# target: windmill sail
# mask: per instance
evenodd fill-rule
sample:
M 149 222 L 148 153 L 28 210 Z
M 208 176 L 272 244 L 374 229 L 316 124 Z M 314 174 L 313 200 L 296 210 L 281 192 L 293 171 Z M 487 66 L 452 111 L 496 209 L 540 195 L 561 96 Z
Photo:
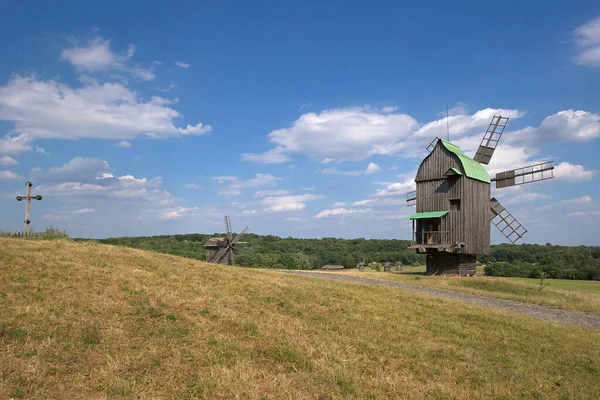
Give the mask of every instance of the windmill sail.
M 473 159 L 482 164 L 489 164 L 492 157 L 509 119 L 508 117 L 494 116 L 491 122 Z
M 431 153 L 435 147 L 439 138 L 437 137 L 435 137 L 426 148 L 429 153 Z
M 220 249 L 215 255 L 211 261 L 213 263 L 218 263 L 228 254 L 229 254 L 231 265 L 233 265 L 234 261 L 234 246 L 240 239 L 242 237 L 248 232 L 249 228 L 246 226 L 242 232 L 232 240 L 228 242 L 227 246 Z M 229 225 L 228 237 L 232 237 L 232 233 Z
M 225 221 L 226 229 L 228 241 L 231 242 L 232 240 L 232 232 L 230 219 L 229 215 L 224 217 Z
M 246 226 L 243 230 L 231 243 L 233 245 L 237 243 L 240 239 L 242 237 L 248 232 L 249 228 Z
M 230 249 L 230 245 L 227 246 L 222 248 L 216 253 L 214 257 L 210 262 L 215 263 L 219 263 L 225 255 L 229 250 Z
M 491 197 L 490 204 L 492 213 L 492 217 L 491 221 L 502 234 L 513 244 L 524 236 L 527 231 L 505 208 L 497 199 Z
M 412 191 L 406 194 L 406 198 L 407 206 L 411 206 L 416 204 L 416 198 L 417 200 L 416 191 L 417 190 L 413 191 Z
M 527 183 L 531 183 L 553 178 L 554 176 L 554 171 L 553 161 L 549 161 L 517 169 L 497 173 L 496 176 L 491 180 L 496 182 L 496 188 L 503 188 Z

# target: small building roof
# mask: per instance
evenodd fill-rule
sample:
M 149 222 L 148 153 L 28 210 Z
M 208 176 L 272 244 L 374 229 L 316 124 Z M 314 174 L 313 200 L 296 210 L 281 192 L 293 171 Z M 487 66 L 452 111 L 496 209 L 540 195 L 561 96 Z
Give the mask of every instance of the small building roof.
M 222 246 L 226 245 L 226 242 L 227 238 L 225 237 L 212 237 L 214 238 L 210 238 L 204 245 L 204 247 L 209 247 Z
M 342 265 L 326 265 L 322 267 L 321 268 L 321 269 L 326 270 L 337 270 L 344 269 L 344 266 Z
M 457 175 L 463 176 L 462 172 L 459 172 L 461 171 L 457 169 L 452 167 L 444 174 L 444 176 L 448 176 Z
M 409 218 L 410 220 L 416 219 L 435 218 L 439 218 L 447 214 L 449 211 L 445 210 L 447 211 L 440 211 L 424 212 L 412 214 Z
M 440 139 L 443 146 L 449 151 L 453 153 L 458 157 L 460 161 L 466 176 L 473 179 L 488 183 L 491 183 L 489 175 L 483 166 L 478 162 L 467 156 L 461 151 L 459 147 L 449 142 Z

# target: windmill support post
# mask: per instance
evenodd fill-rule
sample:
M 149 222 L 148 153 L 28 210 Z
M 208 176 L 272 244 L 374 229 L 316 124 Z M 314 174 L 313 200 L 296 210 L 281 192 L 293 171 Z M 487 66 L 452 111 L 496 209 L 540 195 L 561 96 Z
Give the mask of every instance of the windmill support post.
M 476 255 L 470 254 L 429 254 L 426 258 L 426 275 L 449 275 L 472 276 L 476 276 Z
M 35 200 L 42 201 L 42 195 L 31 196 L 31 188 L 33 185 L 29 180 L 26 184 L 26 196 L 17 196 L 16 199 L 17 201 L 21 201 L 25 200 L 25 213 L 24 226 L 23 235 L 28 235 L 29 231 L 29 225 L 31 221 L 30 218 L 30 206 L 31 200 Z

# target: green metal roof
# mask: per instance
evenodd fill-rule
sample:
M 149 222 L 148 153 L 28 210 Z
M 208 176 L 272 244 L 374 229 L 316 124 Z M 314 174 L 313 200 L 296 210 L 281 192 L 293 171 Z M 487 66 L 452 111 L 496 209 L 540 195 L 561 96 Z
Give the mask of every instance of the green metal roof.
M 449 142 L 440 139 L 445 148 L 449 151 L 455 154 L 459 159 L 461 163 L 467 177 L 488 183 L 491 183 L 490 178 L 487 172 L 480 163 L 474 160 L 467 156 L 461 151 L 459 147 Z
M 439 218 L 447 214 L 449 211 L 445 210 L 447 211 L 438 211 L 426 212 L 416 213 L 410 216 L 409 219 L 416 219 L 435 218 Z

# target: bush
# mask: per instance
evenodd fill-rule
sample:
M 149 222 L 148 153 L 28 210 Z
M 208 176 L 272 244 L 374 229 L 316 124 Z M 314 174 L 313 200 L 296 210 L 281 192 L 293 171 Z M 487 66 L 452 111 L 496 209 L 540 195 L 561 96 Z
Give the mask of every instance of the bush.
M 70 237 L 66 231 L 61 231 L 60 229 L 51 227 L 46 227 L 45 231 L 37 232 L 31 229 L 27 235 L 23 235 L 20 231 L 14 232 L 10 232 L 0 231 L 0 236 L 9 237 L 28 239 L 56 240 L 57 239 L 69 239 Z

